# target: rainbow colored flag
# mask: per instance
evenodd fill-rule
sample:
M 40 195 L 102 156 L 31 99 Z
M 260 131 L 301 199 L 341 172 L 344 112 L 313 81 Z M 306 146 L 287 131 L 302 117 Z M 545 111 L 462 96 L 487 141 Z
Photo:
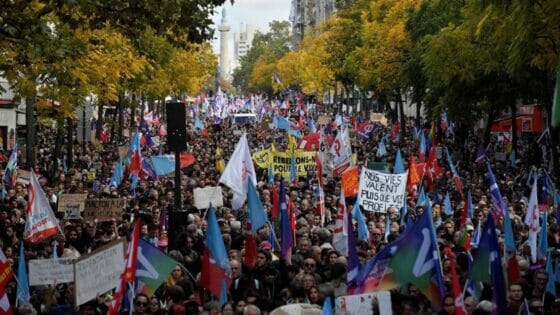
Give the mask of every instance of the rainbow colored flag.
M 355 284 L 348 288 L 348 294 L 358 294 L 390 290 L 401 285 L 412 283 L 418 287 L 434 305 L 440 305 L 444 295 L 444 286 L 441 267 L 441 263 L 438 253 L 433 224 L 430 211 L 424 211 L 421 217 L 395 241 L 389 244 L 363 266 L 356 278 Z
M 162 283 L 166 281 L 175 266 L 177 266 L 179 263 L 168 256 L 157 248 L 152 245 L 147 241 L 140 239 L 139 242 L 139 249 L 137 258 L 136 279 L 135 289 L 136 293 L 143 293 L 148 296 L 152 296 L 156 290 Z

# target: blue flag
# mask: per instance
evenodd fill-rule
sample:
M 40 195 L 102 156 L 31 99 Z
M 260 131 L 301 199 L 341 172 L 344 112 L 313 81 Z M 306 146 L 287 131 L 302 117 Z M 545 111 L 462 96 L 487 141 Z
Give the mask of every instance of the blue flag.
M 297 173 L 295 159 L 294 153 L 293 151 L 291 155 L 290 166 L 290 182 L 294 184 L 296 183 L 297 179 Z
M 210 262 L 214 261 L 216 266 L 227 274 L 231 274 L 231 267 L 218 223 L 214 208 L 210 205 L 208 211 L 208 224 L 207 233 L 205 241 L 207 247 L 210 255 Z M 212 279 L 212 282 L 221 280 L 220 302 L 221 306 L 227 302 L 227 296 L 228 286 L 227 279 Z
M 357 220 L 357 225 L 358 239 L 361 240 L 367 241 L 369 238 L 369 232 L 364 218 L 359 208 L 359 196 L 358 199 L 354 205 L 352 212 L 353 217 Z
M 158 156 L 151 156 L 151 159 L 153 167 L 158 177 L 159 176 L 163 176 L 174 172 L 175 170 L 175 159 L 174 155 L 160 155 Z
M 540 234 L 540 238 L 538 243 L 537 254 L 537 258 L 539 259 L 543 259 L 547 254 L 549 246 L 548 247 L 547 230 L 547 211 L 544 211 L 541 228 Z
M 545 269 L 548 274 L 548 281 L 546 286 L 545 291 L 550 293 L 554 296 L 557 296 L 556 291 L 556 283 L 555 285 L 556 280 L 556 276 L 554 271 L 553 268 L 551 256 L 551 252 L 549 251 L 548 250 L 547 256 L 547 260 Z
M 516 168 L 516 155 L 515 150 L 512 150 L 511 154 L 510 155 L 510 162 L 513 168 Z
M 331 299 L 330 296 L 327 296 L 324 301 L 323 307 L 322 310 L 321 315 L 333 315 L 334 313 L 332 307 Z
M 254 185 L 250 177 L 251 176 L 247 176 L 248 180 L 247 179 L 248 191 L 247 199 L 249 214 L 249 219 L 251 222 L 251 231 L 254 236 L 260 228 L 265 225 L 268 220 L 266 215 L 264 209 Z
M 500 250 L 496 234 L 496 229 L 493 216 L 489 215 L 483 229 L 483 232 L 474 258 L 472 267 L 469 273 L 469 278 L 478 281 L 488 282 L 491 284 L 493 293 L 493 301 L 500 315 L 505 312 L 507 307 L 506 300 L 506 296 L 505 281 L 502 268 Z
M 449 193 L 447 192 L 444 199 L 444 213 L 446 216 L 450 216 L 453 215 L 453 210 L 451 205 L 450 196 L 449 198 Z
M 24 244 L 21 240 L 20 247 L 20 252 L 18 262 L 18 277 L 17 296 L 17 300 L 21 303 L 28 303 L 30 299 L 30 296 L 28 280 L 26 266 L 24 252 Z
M 394 168 L 394 174 L 400 174 L 405 172 L 403 161 L 400 149 L 397 149 L 397 151 Z
M 274 175 L 272 165 L 272 163 L 269 164 L 268 173 L 268 184 L 274 184 Z
M 500 192 L 499 188 L 495 179 L 489 162 L 486 163 L 489 177 L 490 187 L 490 191 L 493 209 L 493 213 L 496 218 L 502 218 L 506 212 L 505 203 Z
M 350 213 L 344 213 L 348 216 L 347 225 L 348 235 L 347 239 L 348 245 L 348 264 L 347 281 L 347 285 L 353 283 L 354 283 L 358 274 L 360 265 L 357 255 L 357 251 L 354 233 L 353 231 L 352 214 Z
M 511 220 L 508 213 L 504 217 L 504 240 L 506 251 L 506 253 L 511 254 L 516 253 L 517 249 L 515 243 L 513 234 L 512 229 Z
M 468 199 L 467 210 L 467 214 L 468 218 L 472 219 L 474 215 L 473 206 L 472 195 L 470 189 L 468 192 Z
M 285 262 L 291 263 L 291 254 L 293 243 L 293 236 L 290 225 L 290 220 L 287 203 L 286 196 L 283 179 L 281 178 L 279 197 L 281 224 L 281 256 L 287 261 Z

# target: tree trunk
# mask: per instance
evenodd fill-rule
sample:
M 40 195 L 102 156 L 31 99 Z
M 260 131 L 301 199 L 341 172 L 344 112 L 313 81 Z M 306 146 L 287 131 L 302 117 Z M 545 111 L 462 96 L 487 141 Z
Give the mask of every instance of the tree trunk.
M 116 134 L 118 121 L 118 110 L 115 110 L 113 113 L 112 121 L 110 125 L 111 126 L 110 141 L 112 143 L 114 142 L 116 138 Z M 116 102 L 118 103 L 114 104 L 116 109 L 119 107 L 119 103 L 121 102 Z
M 61 155 L 64 138 L 64 119 L 58 119 L 57 122 L 57 129 L 55 142 L 54 155 L 53 167 L 51 171 L 51 178 L 54 179 L 58 174 L 58 164 L 59 158 L 62 163 L 62 153 Z
M 404 103 L 402 99 L 402 96 L 399 92 L 398 99 L 398 108 L 400 120 L 400 129 L 401 137 L 404 137 L 406 133 L 406 119 L 404 111 Z
M 34 113 L 34 106 L 36 99 L 36 93 L 34 93 L 26 97 L 26 132 L 27 130 L 26 139 L 26 152 L 27 168 L 34 168 L 36 160 L 35 154 L 36 136 L 36 121 Z
M 484 142 L 484 147 L 486 147 L 490 141 L 491 129 L 492 124 L 497 114 L 497 112 L 495 109 L 491 108 L 489 113 L 488 120 L 486 126 L 483 140 Z
M 73 136 L 74 130 L 73 125 L 74 127 L 74 122 L 71 118 L 67 118 L 67 136 L 66 147 L 67 145 L 66 153 L 67 161 L 66 159 L 67 166 L 69 169 L 73 167 Z
M 510 101 L 511 118 L 512 122 L 512 133 L 511 144 L 512 152 L 515 151 L 517 155 L 517 139 L 518 141 L 517 132 L 517 122 L 516 118 L 517 114 L 517 105 L 516 101 L 514 97 L 511 98 Z
M 98 107 L 98 117 L 96 127 L 95 137 L 99 142 L 101 139 L 101 132 L 103 125 L 103 111 L 104 107 L 103 102 L 99 102 Z
M 124 139 L 123 138 L 124 118 L 124 103 L 123 105 L 124 98 L 123 100 L 124 96 L 125 95 L 121 94 L 119 96 L 119 100 L 117 105 L 118 107 L 118 130 L 117 135 L 119 144 L 120 143 L 122 143 Z

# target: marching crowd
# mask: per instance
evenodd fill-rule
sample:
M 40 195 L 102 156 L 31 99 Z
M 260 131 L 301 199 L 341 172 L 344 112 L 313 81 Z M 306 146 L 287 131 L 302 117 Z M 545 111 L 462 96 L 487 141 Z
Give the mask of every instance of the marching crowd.
M 220 171 L 216 166 L 222 158 L 227 162 L 234 150 L 241 130 L 246 131 L 251 152 L 272 147 L 284 151 L 288 145 L 287 132 L 268 129 L 265 123 L 234 124 L 229 118 L 215 125 L 209 119 L 205 132 L 195 129 L 193 120 L 188 124 L 189 152 L 195 156 L 195 163 L 181 171 L 181 187 L 184 215 L 174 215 L 174 177 L 160 177 L 156 180 L 144 175 L 134 184 L 126 175 L 120 186 L 109 185 L 115 162 L 120 160 L 116 142 L 75 144 L 71 166 L 55 158 L 53 131 L 43 126 L 39 132 L 36 173 L 64 233 L 39 244 L 23 243 L 27 209 L 29 205 L 29 189 L 25 183 L 18 181 L 9 186 L 3 183 L 0 207 L 0 247 L 13 270 L 17 270 L 21 244 L 25 244 L 25 260 L 83 256 L 119 238 L 129 238 L 135 217 L 142 220 L 140 235 L 179 263 L 152 296 L 136 295 L 126 311 L 135 314 L 266 314 L 283 305 L 297 303 L 324 305 L 325 300 L 347 295 L 348 259 L 332 245 L 342 188 L 340 178 L 324 173 L 324 219 L 317 210 L 315 192 L 319 179 L 315 170 L 293 182 L 276 174 L 271 184 L 267 168 L 256 168 L 257 193 L 271 221 L 274 204 L 274 194 L 283 179 L 287 197 L 295 209 L 294 244 L 290 263 L 281 258 L 278 225 L 268 224 L 256 233 L 257 255 L 253 263 L 247 264 L 245 230 L 247 207 L 234 211 L 231 206 L 232 192 L 224 185 L 224 206 L 215 210 L 231 268 L 231 281 L 225 305 L 199 284 L 208 225 L 206 211 L 194 207 L 193 189 L 219 185 Z M 415 284 L 403 283 L 390 291 L 392 313 L 397 314 L 457 314 L 451 267 L 457 272 L 466 314 L 492 314 L 494 290 L 487 282 L 478 290 L 468 289 L 469 258 L 476 250 L 476 235 L 493 211 L 488 169 L 484 163 L 475 162 L 481 139 L 472 133 L 460 139 L 429 122 L 419 126 L 412 120 L 407 120 L 406 134 L 385 138 L 383 154 L 378 154 L 381 138 L 390 133 L 391 126 L 375 125 L 375 129 L 367 138 L 355 133 L 351 139 L 357 167 L 367 167 L 368 162 L 387 162 L 392 173 L 398 148 L 404 158 L 404 168 L 408 168 L 408 157 L 419 155 L 418 129 L 423 129 L 425 134 L 433 133 L 432 144 L 441 148 L 438 160 L 443 173 L 432 181 L 425 178 L 419 185 L 428 195 L 441 261 L 445 295 L 440 305 L 433 305 Z M 557 193 L 554 188 L 559 179 L 548 173 L 548 150 L 536 144 L 537 135 L 527 135 L 519 140 L 513 158 L 497 159 L 495 153 L 508 151 L 509 138 L 493 134 L 485 154 L 507 208 L 516 250 L 514 255 L 519 273 L 506 286 L 507 314 L 560 314 L 560 302 L 554 294 L 560 275 L 557 263 L 560 257 L 560 232 Z M 111 292 L 100 294 L 97 299 L 79 306 L 75 306 L 74 285 L 70 283 L 31 287 L 29 301 L 17 301 L 17 282 L 15 278 L 6 285 L 5 292 L 15 314 L 106 314 L 112 297 Z M 356 253 L 361 266 L 406 231 L 408 222 L 420 216 L 423 209 L 409 193 L 406 210 L 391 208 L 382 213 L 361 210 L 367 226 L 367 238 L 356 241 Z M 61 194 L 84 193 L 90 198 L 121 198 L 126 200 L 122 215 L 109 221 L 65 220 L 56 209 Z M 535 262 L 531 258 L 529 227 L 525 223 L 533 181 L 538 182 L 539 198 L 547 234 L 547 253 Z M 505 254 L 505 232 L 503 218 L 496 225 L 505 279 L 511 278 L 508 259 Z M 456 189 L 453 172 L 445 157 L 445 148 L 450 152 L 462 184 L 462 192 Z M 166 147 L 163 136 L 161 147 L 143 145 L 142 152 L 146 158 Z M 331 120 L 318 128 L 336 134 L 335 118 L 329 116 Z M 349 129 L 358 117 L 348 117 L 345 123 Z M 464 224 L 460 223 L 466 211 L 473 211 Z M 345 200 L 350 210 L 357 198 Z M 20 158 L 18 169 L 25 169 L 25 159 Z M 170 219 L 175 220 L 172 234 L 168 230 Z M 374 302 L 373 313 L 379 313 L 380 306 Z M 358 231 L 358 221 L 354 220 L 354 234 Z M 552 264 L 553 272 L 544 267 Z M 445 205 L 446 192 L 450 203 Z M 152 130 L 155 134 L 159 127 L 153 126 Z M 547 186 L 549 192 L 539 193 Z M 94 168 L 94 176 L 88 176 Z

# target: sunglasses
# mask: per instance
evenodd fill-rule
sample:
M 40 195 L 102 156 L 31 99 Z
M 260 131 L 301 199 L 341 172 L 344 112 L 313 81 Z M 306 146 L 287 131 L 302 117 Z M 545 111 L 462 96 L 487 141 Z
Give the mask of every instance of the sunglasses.
M 146 302 L 135 302 L 135 306 L 141 306 L 145 307 L 149 304 Z

